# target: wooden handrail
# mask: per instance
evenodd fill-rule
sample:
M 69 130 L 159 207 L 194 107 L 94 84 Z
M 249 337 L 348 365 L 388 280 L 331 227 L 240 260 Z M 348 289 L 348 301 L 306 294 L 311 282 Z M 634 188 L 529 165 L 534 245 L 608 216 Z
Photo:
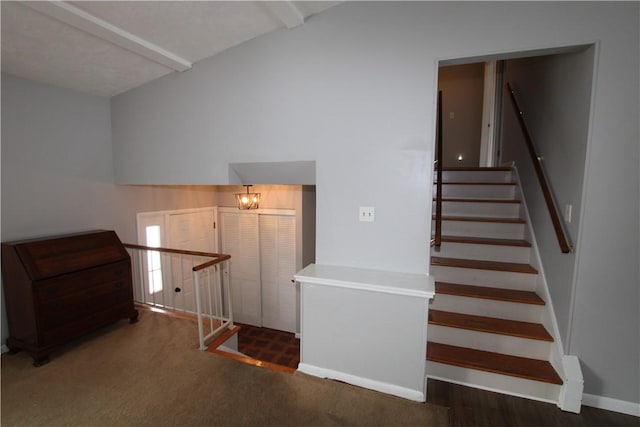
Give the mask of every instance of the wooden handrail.
M 198 265 L 192 268 L 193 271 L 198 271 L 208 267 L 225 261 L 231 258 L 231 256 L 227 254 L 222 254 L 205 252 L 185 250 L 174 249 L 159 247 L 153 247 L 135 244 L 123 243 L 123 246 L 126 248 L 155 251 L 159 252 L 205 257 L 214 258 L 214 259 Z
M 515 97 L 515 93 L 508 81 L 506 84 L 512 103 L 517 115 L 519 124 L 525 140 L 529 154 L 535 170 L 551 219 L 562 253 L 570 253 L 573 249 L 569 243 L 560 219 L 560 215 L 558 214 L 558 210 L 550 190 L 549 184 L 545 176 L 541 165 L 542 159 L 537 153 L 531 137 L 523 117 L 523 114 L 519 107 Z
M 442 235 L 442 178 L 443 156 L 442 116 L 442 91 L 438 91 L 437 112 L 437 126 L 436 131 L 437 135 L 436 158 L 435 166 L 436 170 L 436 189 L 435 236 L 433 244 L 438 252 L 440 250 Z

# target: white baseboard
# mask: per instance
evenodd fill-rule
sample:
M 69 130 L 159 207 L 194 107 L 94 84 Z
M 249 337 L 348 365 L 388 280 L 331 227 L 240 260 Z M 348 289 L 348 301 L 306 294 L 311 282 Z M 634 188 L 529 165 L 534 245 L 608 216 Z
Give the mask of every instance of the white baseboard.
M 419 402 L 426 402 L 426 396 L 424 391 L 415 390 L 400 386 L 378 381 L 341 372 L 315 366 L 303 363 L 299 363 L 298 372 L 322 378 L 327 378 L 342 381 L 350 384 L 396 396 Z
M 535 395 L 516 392 L 509 390 L 503 388 L 479 385 L 480 381 L 462 381 L 453 379 L 443 376 L 429 374 L 426 376 L 430 379 L 446 382 L 463 386 L 473 388 L 490 392 L 503 394 L 516 397 L 553 404 L 557 404 L 557 401 L 554 400 L 536 396 Z
M 640 403 L 631 402 L 595 395 L 584 393 L 583 395 L 582 404 L 588 406 L 635 416 L 640 417 Z
M 9 351 L 9 348 L 4 344 L 2 345 L 1 346 L 1 353 L 3 354 Z

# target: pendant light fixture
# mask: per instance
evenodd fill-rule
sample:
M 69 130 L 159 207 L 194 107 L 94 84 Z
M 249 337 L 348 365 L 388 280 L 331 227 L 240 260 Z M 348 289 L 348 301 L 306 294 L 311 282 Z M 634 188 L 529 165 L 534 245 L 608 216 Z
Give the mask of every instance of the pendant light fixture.
M 246 193 L 236 193 L 236 199 L 238 204 L 238 208 L 242 210 L 255 209 L 259 209 L 260 193 L 251 193 L 250 190 L 251 185 L 244 185 L 246 188 Z

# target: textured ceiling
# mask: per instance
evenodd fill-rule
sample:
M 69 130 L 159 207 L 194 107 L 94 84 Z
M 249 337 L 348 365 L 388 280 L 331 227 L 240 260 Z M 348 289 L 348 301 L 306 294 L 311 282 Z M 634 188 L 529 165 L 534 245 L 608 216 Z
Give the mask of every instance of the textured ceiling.
M 176 71 L 169 67 L 107 40 L 102 36 L 69 24 L 38 7 L 42 2 L 23 2 L 1 1 L 1 70 L 22 77 L 92 94 L 109 97 L 136 87 L 162 76 Z M 291 23 L 290 15 L 304 17 L 320 12 L 340 2 L 225 2 L 219 1 L 197 2 L 180 1 L 126 2 L 115 1 L 85 2 L 65 2 L 83 18 L 81 24 L 95 20 L 102 22 L 117 33 L 122 32 L 190 63 L 194 63 L 243 42 L 277 29 L 295 26 L 303 21 Z

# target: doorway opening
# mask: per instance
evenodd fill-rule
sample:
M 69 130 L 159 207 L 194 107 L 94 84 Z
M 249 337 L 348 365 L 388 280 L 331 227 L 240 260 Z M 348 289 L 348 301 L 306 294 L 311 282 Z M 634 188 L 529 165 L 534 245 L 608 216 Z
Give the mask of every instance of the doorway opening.
M 574 309 L 576 283 L 574 258 L 557 256 L 558 243 L 548 206 L 553 205 L 563 221 L 560 228 L 566 230 L 570 240 L 576 241 L 580 231 L 584 205 L 586 160 L 588 151 L 595 65 L 597 60 L 597 45 L 591 44 L 524 52 L 514 52 L 498 55 L 441 61 L 439 71 L 439 88 L 443 90 L 443 153 L 447 153 L 447 144 L 453 144 L 442 163 L 444 167 L 456 167 L 458 146 L 448 138 L 469 127 L 474 135 L 462 141 L 469 144 L 475 156 L 466 168 L 482 167 L 481 129 L 487 124 L 481 113 L 490 102 L 486 102 L 486 77 L 486 61 L 496 61 L 496 94 L 494 102 L 497 161 L 493 166 L 505 166 L 518 176 L 518 200 L 523 201 L 521 210 L 510 216 L 530 223 L 526 237 L 529 242 L 535 240 L 537 253 L 535 259 L 546 273 L 539 286 L 553 304 L 555 314 L 567 328 L 556 333 L 559 338 L 571 337 L 571 318 L 566 315 Z M 469 171 L 455 170 L 439 184 L 448 183 L 450 191 L 441 190 L 441 202 L 434 202 L 434 211 L 440 203 L 442 228 L 450 243 L 463 237 L 477 245 L 483 231 L 471 230 L 468 223 L 497 222 L 508 215 L 494 211 L 489 214 L 480 203 L 492 204 L 503 196 L 483 193 L 481 189 L 488 181 L 486 171 L 477 171 L 484 176 L 469 185 Z M 464 86 L 469 80 L 463 76 L 447 83 L 447 73 L 457 72 L 460 77 L 468 69 L 475 69 L 475 98 L 464 98 L 447 105 L 447 97 L 456 97 L 443 83 Z M 465 107 L 464 102 L 473 102 L 475 106 L 474 125 L 464 125 L 464 119 L 455 108 L 456 102 Z M 512 109 L 511 94 L 505 87 L 509 83 L 518 106 Z M 544 195 L 540 181 L 548 183 L 550 198 Z M 465 279 L 465 285 L 479 286 L 484 284 Z M 465 192 L 459 192 L 460 182 L 466 186 Z M 522 118 L 526 125 L 526 133 L 521 126 Z M 481 216 L 493 216 L 489 222 Z M 487 255 L 485 251 L 475 258 Z M 505 88 L 501 94 L 497 88 Z M 436 229 L 437 219 L 432 227 Z M 459 258 L 469 258 L 455 254 Z
M 241 331 L 236 338 L 241 346 L 234 351 L 247 351 L 246 356 L 285 366 L 297 365 L 299 358 L 299 297 L 299 289 L 293 278 L 294 274 L 315 260 L 315 185 L 267 185 L 253 184 L 253 190 L 262 194 L 260 209 L 238 210 L 235 193 L 245 190 L 240 186 L 215 186 L 213 202 L 215 206 L 200 208 L 139 213 L 137 219 L 138 241 L 140 245 L 194 251 L 231 254 L 230 277 L 231 290 L 225 297 L 231 299 L 235 324 L 241 326 Z M 141 276 L 143 285 L 136 288 L 136 300 L 173 313 L 195 314 L 190 302 L 193 298 L 190 288 L 190 266 L 179 266 L 159 252 L 149 251 Z M 183 275 L 179 287 L 173 286 L 175 275 Z
M 510 128 L 505 132 L 504 117 L 508 104 L 506 86 L 507 81 L 515 79 L 530 92 L 545 91 L 547 96 L 563 81 L 576 81 L 580 88 L 572 88 L 574 92 L 582 91 L 591 96 L 591 74 L 593 67 L 593 45 L 579 45 L 530 51 L 513 52 L 482 57 L 459 58 L 440 61 L 438 71 L 438 91 L 442 91 L 443 167 L 494 167 L 510 164 L 513 153 L 509 152 L 505 155 L 504 141 L 511 139 Z M 572 107 L 570 101 L 559 97 L 558 103 L 567 103 L 568 108 Z

